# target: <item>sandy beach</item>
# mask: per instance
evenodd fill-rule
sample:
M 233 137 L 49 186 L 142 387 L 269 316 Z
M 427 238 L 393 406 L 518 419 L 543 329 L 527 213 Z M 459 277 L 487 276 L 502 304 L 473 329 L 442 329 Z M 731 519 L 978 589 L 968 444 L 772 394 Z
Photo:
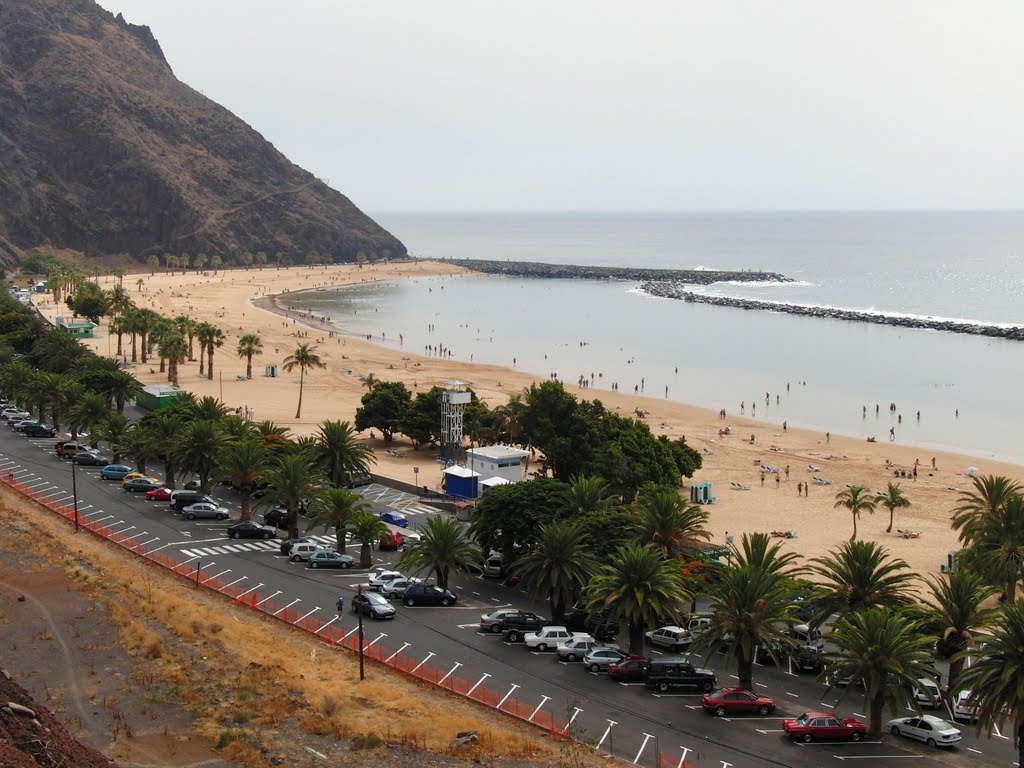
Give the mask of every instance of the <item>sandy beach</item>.
M 692 480 L 712 483 L 716 502 L 708 508 L 716 541 L 754 531 L 796 531 L 796 538 L 785 539 L 785 549 L 810 557 L 821 555 L 850 538 L 852 522 L 848 511 L 833 508 L 835 492 L 852 483 L 880 491 L 896 479 L 913 506 L 898 511 L 892 534 L 885 533 L 889 514 L 883 507 L 858 521 L 858 538 L 879 541 L 921 574 L 937 574 L 948 553 L 959 548 L 948 524 L 958 491 L 971 485 L 963 470 L 974 465 L 982 472 L 1024 480 L 1024 467 L 888 442 L 867 443 L 860 439 L 788 428 L 729 413 L 724 421 L 716 411 L 662 399 L 576 386 L 568 381 L 565 388 L 586 399 L 599 399 L 609 408 L 628 415 L 640 408 L 655 435 L 682 436 L 704 454 L 704 467 Z M 255 420 L 270 419 L 290 427 L 295 435 L 310 434 L 325 419 L 352 420 L 365 389 L 361 378 L 371 373 L 380 380 L 402 380 L 413 393 L 452 379 L 464 380 L 492 408 L 545 376 L 507 368 L 432 357 L 383 346 L 345 334 L 330 337 L 327 326 L 292 313 L 287 318 L 271 307 L 274 294 L 284 304 L 288 292 L 327 288 L 359 282 L 455 274 L 458 268 L 431 261 L 357 267 L 352 265 L 234 270 L 212 274 L 130 274 L 123 283 L 136 304 L 169 316 L 186 315 L 218 325 L 228 338 L 215 353 L 213 381 L 198 376 L 198 361 L 179 366 L 180 386 L 197 394 L 221 397 L 230 407 L 251 407 Z M 418 484 L 438 488 L 442 474 L 433 449 L 414 450 L 401 435 L 389 446 L 364 434 L 377 455 L 376 472 L 411 484 L 416 478 L 412 467 L 419 467 Z M 298 393 L 298 371 L 273 378 L 264 377 L 264 365 L 278 364 L 302 342 L 312 342 L 328 368 L 307 373 L 301 420 L 294 419 Z M 253 380 L 244 380 L 245 362 L 234 353 L 239 336 L 259 332 L 265 353 L 253 361 Z M 88 345 L 104 356 L 116 350 L 116 339 L 107 335 L 105 322 Z M 137 366 L 136 374 L 143 383 L 166 382 L 157 362 Z M 890 464 L 909 472 L 918 460 L 918 478 L 895 479 Z M 42 302 L 38 308 L 50 319 L 67 310 Z M 897 529 L 919 531 L 919 538 L 904 539 L 895 534 Z M 762 474 L 762 464 L 780 468 L 779 474 Z M 385 454 L 385 447 L 405 454 L 401 459 Z M 798 484 L 809 485 L 806 496 L 798 495 Z M 115 279 L 107 277 L 100 284 L 108 289 Z M 739 490 L 731 484 L 749 485 L 749 490 Z M 732 434 L 719 435 L 729 425 Z

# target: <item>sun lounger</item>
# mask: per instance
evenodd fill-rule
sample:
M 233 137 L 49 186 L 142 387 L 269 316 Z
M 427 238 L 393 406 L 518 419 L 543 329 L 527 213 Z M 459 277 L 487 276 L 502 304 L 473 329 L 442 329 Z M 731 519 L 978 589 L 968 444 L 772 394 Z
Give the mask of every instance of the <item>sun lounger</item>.
M 808 471 L 812 473 L 820 472 L 822 468 L 820 466 L 808 464 Z
M 780 470 L 778 467 L 767 465 L 762 465 L 762 471 L 771 474 L 778 474 Z
M 920 531 L 914 531 L 910 530 L 898 529 L 897 535 L 905 539 L 918 538 L 922 535 Z
M 731 485 L 732 489 L 737 490 L 745 491 L 751 488 L 750 484 L 744 484 L 736 482 L 732 482 Z
M 822 477 L 814 477 L 813 480 L 817 485 L 831 485 L 833 481 L 830 479 Z

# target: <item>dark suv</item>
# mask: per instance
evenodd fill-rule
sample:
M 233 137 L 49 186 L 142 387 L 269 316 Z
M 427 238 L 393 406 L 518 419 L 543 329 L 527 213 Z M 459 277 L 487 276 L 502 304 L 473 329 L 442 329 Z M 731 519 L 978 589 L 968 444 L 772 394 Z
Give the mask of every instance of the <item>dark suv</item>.
M 573 607 L 564 613 L 563 625 L 571 631 L 587 632 L 597 640 L 602 641 L 612 640 L 618 635 L 620 628 L 619 621 L 608 616 L 607 612 L 595 613 L 585 609 Z
M 513 613 L 507 614 L 502 617 L 500 624 L 501 630 L 510 642 L 520 642 L 526 633 L 538 631 L 548 624 L 548 620 L 533 613 L 520 611 Z
M 448 590 L 444 589 L 432 584 L 414 584 L 407 587 L 402 599 L 406 606 L 427 605 L 438 605 L 445 606 L 454 605 L 457 601 L 457 596 Z
M 29 437 L 54 437 L 56 434 L 56 429 L 47 425 L 37 423 L 27 424 L 22 431 Z
M 206 503 L 215 504 L 216 502 L 209 495 L 196 491 L 175 491 L 169 504 L 170 508 L 177 511 L 181 511 L 187 506 L 198 503 Z
M 717 687 L 717 679 L 714 671 L 709 669 L 696 667 L 690 662 L 678 657 L 657 657 L 650 660 L 647 667 L 646 678 L 647 687 L 653 687 L 663 692 L 677 686 L 695 687 L 704 691 L 710 691 Z
M 800 646 L 790 650 L 790 655 L 792 662 L 793 669 L 799 672 L 807 671 L 811 671 L 816 673 L 822 671 L 824 664 L 824 658 L 822 652 L 816 648 L 804 646 Z
M 268 511 L 263 516 L 265 525 L 270 525 L 280 529 L 288 529 L 288 513 L 286 508 L 276 507 Z

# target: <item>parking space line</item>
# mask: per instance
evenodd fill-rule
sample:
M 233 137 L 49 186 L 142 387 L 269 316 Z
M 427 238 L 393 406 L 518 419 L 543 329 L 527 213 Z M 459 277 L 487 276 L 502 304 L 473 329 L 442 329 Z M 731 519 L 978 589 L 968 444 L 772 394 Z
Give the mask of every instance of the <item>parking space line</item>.
M 433 652 L 428 652 L 428 655 L 413 668 L 409 673 L 414 673 L 430 659 L 437 654 Z M 499 706 L 500 709 L 500 703 Z
M 249 594 L 265 585 L 262 583 L 260 583 L 255 586 L 247 590 L 239 595 L 234 599 L 240 600 Z
M 385 664 L 390 662 L 393 658 L 410 646 L 410 643 L 406 642 L 399 649 L 395 651 L 386 659 L 384 661 Z M 481 682 L 485 678 L 490 676 L 485 673 L 484 678 L 481 678 Z M 471 689 L 470 692 L 471 693 L 473 689 Z M 479 682 L 476 684 L 479 685 Z
M 279 609 L 279 610 L 272 614 L 275 617 L 295 604 L 302 601 L 301 599 L 297 598 L 287 605 Z
M 260 607 L 264 603 L 282 593 L 279 589 L 271 595 L 258 602 L 255 607 Z
M 315 635 L 319 635 L 324 629 L 332 624 L 338 620 L 341 616 L 336 615 L 322 625 L 319 629 L 314 632 Z

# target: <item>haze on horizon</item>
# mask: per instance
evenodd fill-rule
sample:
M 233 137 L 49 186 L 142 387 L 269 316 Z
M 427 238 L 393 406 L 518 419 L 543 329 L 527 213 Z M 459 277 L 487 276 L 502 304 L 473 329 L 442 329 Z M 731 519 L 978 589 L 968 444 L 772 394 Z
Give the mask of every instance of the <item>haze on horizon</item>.
M 912 0 L 898 3 L 806 0 L 697 2 L 673 0 L 634 3 L 579 0 L 493 4 L 470 0 L 355 2 L 348 0 L 212 0 L 98 0 L 104 8 L 151 27 L 177 77 L 250 123 L 286 155 L 370 211 L 610 211 L 1023 209 L 1024 197 L 1024 103 L 1017 96 L 1017 78 L 1023 70 L 1024 4 L 1007 0 L 977 3 Z

